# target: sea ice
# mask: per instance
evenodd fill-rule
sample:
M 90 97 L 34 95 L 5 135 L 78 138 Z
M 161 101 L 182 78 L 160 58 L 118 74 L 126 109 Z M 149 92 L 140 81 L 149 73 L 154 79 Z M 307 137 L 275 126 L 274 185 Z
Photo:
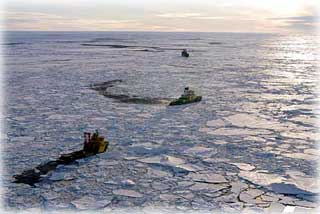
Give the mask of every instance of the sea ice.
M 204 132 L 210 135 L 214 135 L 229 136 L 233 136 L 237 135 L 241 136 L 256 135 L 258 134 L 256 133 L 263 134 L 269 134 L 273 133 L 265 129 L 253 130 L 248 129 L 232 128 L 221 128 L 214 130 L 213 130 L 206 128 L 202 128 L 198 131 L 203 132 Z
M 240 171 L 239 176 L 240 177 L 258 185 L 267 186 L 273 183 L 281 183 L 284 179 L 284 178 L 278 175 L 274 174 L 270 174 L 262 172 L 256 171 Z
M 216 120 L 212 120 L 207 122 L 206 125 L 210 127 L 222 127 L 226 125 L 226 122 L 220 119 Z
M 151 164 L 155 164 L 165 168 L 167 168 L 171 170 L 176 173 L 193 172 L 197 170 L 198 169 L 194 166 L 189 164 L 185 164 L 185 160 L 171 156 L 167 155 L 162 155 L 160 156 L 156 156 L 148 158 L 141 159 L 138 161 L 145 163 Z
M 191 190 L 196 191 L 209 191 L 216 192 L 224 189 L 228 187 L 229 186 L 225 184 L 221 184 L 205 183 L 196 183 L 192 186 L 188 188 Z
M 84 196 L 84 197 L 77 199 L 71 202 L 77 209 L 82 210 L 91 210 L 100 209 L 106 206 L 111 203 L 111 199 L 97 200 L 97 199 L 90 196 Z
M 170 201 L 171 202 L 176 200 L 180 198 L 179 196 L 171 194 L 161 194 L 160 197 L 160 199 L 167 201 Z
M 302 153 L 281 153 L 281 155 L 287 157 L 297 159 L 302 159 L 310 161 L 315 161 L 319 159 L 320 157 L 317 155 Z
M 200 146 L 195 146 L 191 148 L 186 150 L 185 153 L 188 154 L 196 155 L 200 155 L 202 156 L 203 154 L 215 151 L 215 149 L 213 148 L 204 147 Z
M 230 163 L 236 166 L 241 170 L 247 171 L 251 171 L 255 169 L 255 166 L 245 163 Z
M 71 180 L 74 178 L 69 174 L 64 173 L 66 172 L 53 172 L 51 176 L 50 175 L 49 180 L 55 181 L 66 180 Z
M 127 180 L 122 180 L 121 183 L 122 186 L 134 186 L 135 184 L 135 182 L 129 179 L 125 179 Z
M 142 194 L 138 192 L 133 190 L 123 189 L 119 189 L 117 190 L 113 190 L 113 194 L 123 196 L 138 198 L 143 197 L 143 195 Z
M 148 174 L 150 174 L 155 177 L 159 178 L 163 177 L 167 177 L 171 176 L 171 174 L 165 171 L 155 169 L 151 168 L 148 168 Z
M 255 116 L 254 114 L 244 114 L 240 113 L 240 114 L 233 115 L 226 118 L 226 120 L 230 122 L 232 125 L 240 127 L 254 128 L 259 129 L 273 129 L 280 130 L 284 128 L 279 125 L 281 124 L 275 121 L 263 119 L 263 118 Z
M 225 178 L 225 177 L 219 174 L 208 172 L 210 173 L 201 173 L 203 174 L 197 173 L 191 173 L 187 175 L 187 177 L 192 179 L 192 180 L 197 182 L 214 183 L 224 183 L 228 182 Z

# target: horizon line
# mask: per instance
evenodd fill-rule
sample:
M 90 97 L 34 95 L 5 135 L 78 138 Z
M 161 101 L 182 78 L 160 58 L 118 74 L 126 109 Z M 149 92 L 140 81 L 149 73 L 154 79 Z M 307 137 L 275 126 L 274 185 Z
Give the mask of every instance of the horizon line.
M 67 30 L 0 30 L 0 32 L 130 32 L 134 33 L 132 32 L 140 33 L 138 32 L 147 33 L 231 33 L 238 34 L 236 33 L 251 34 L 285 34 L 298 33 L 296 32 L 248 32 L 244 31 L 238 32 L 218 31 L 158 31 L 138 30 L 69 30 L 71 31 Z

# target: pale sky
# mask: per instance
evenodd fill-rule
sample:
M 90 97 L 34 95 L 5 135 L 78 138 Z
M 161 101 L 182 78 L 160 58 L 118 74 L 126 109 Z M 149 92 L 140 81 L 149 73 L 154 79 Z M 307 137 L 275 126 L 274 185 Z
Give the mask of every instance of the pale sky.
M 184 31 L 215 32 L 290 32 L 314 30 L 320 26 L 319 17 L 319 4 L 317 0 L 11 0 L 4 3 L 1 13 L 4 25 L 1 29 L 8 30 L 26 30 L 49 31 Z

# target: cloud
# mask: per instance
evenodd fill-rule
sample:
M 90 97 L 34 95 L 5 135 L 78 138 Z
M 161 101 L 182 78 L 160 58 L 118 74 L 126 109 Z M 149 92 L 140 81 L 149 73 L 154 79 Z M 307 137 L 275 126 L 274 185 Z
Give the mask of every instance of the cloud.
M 205 20 L 215 20 L 224 19 L 228 19 L 226 17 L 216 16 L 198 16 L 200 17 L 196 17 L 196 19 Z
M 166 18 L 186 19 L 201 20 L 231 20 L 248 21 L 252 21 L 252 19 L 248 19 L 243 17 L 235 16 L 213 16 L 205 15 L 201 13 L 164 13 L 162 14 L 158 14 L 156 15 L 157 17 Z
M 296 16 L 294 17 L 275 18 L 270 18 L 268 19 L 274 20 L 278 20 L 291 21 L 307 23 L 315 23 L 320 21 L 320 16 Z
M 144 25 L 145 29 L 152 31 L 186 31 L 186 29 L 182 28 L 175 27 L 163 25 L 150 25 L 146 24 Z
M 165 18 L 176 18 L 180 19 L 182 18 L 186 19 L 186 18 L 190 19 L 207 20 L 213 20 L 226 19 L 226 17 L 216 16 L 206 16 L 200 13 L 162 13 L 164 14 L 159 14 L 155 15 L 158 17 Z
M 98 29 L 98 30 L 131 28 L 138 27 L 142 24 L 135 20 L 128 20 L 106 19 L 87 19 L 74 17 L 62 16 L 52 14 L 33 12 L 6 12 L 3 14 L 5 18 L 4 21 L 7 30 L 63 30 L 93 30 Z
M 278 25 L 278 27 L 291 29 L 300 30 L 305 30 L 307 31 L 312 30 L 316 30 L 317 26 L 319 26 L 320 20 L 320 16 L 308 15 L 310 16 L 299 16 L 287 17 L 273 18 L 269 18 L 269 20 L 272 20 L 281 21 L 281 24 Z
M 216 16 L 206 16 L 200 13 L 162 13 L 164 14 L 159 14 L 155 15 L 158 17 L 165 18 L 179 18 L 177 19 L 183 18 L 194 19 L 211 20 L 222 19 L 226 19 L 226 17 Z
M 185 31 L 185 29 L 180 27 L 170 26 L 165 24 L 149 23 L 145 23 L 140 21 L 136 19 L 106 19 L 88 18 L 84 18 L 65 16 L 61 16 L 53 14 L 34 12 L 0 12 L 0 13 L 5 19 L 5 25 L 6 30 L 26 30 L 30 31 L 37 30 L 55 30 L 59 31 L 86 30 L 92 31 L 101 30 L 116 30 L 151 31 Z
M 187 18 L 198 17 L 202 15 L 199 13 L 165 13 L 163 14 L 157 14 L 156 16 L 164 18 Z
M 198 19 L 208 20 L 221 19 L 225 19 L 225 17 L 217 16 L 204 16 L 203 14 L 199 13 L 162 13 L 164 14 L 159 14 L 155 15 L 158 17 L 165 18 L 181 18 Z

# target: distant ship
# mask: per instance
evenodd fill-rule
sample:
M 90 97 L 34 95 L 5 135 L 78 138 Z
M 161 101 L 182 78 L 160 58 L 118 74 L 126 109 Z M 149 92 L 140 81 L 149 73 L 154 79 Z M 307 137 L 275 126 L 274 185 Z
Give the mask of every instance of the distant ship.
M 181 51 L 181 56 L 184 57 L 189 57 L 189 54 L 186 49 L 183 49 L 182 53 Z

